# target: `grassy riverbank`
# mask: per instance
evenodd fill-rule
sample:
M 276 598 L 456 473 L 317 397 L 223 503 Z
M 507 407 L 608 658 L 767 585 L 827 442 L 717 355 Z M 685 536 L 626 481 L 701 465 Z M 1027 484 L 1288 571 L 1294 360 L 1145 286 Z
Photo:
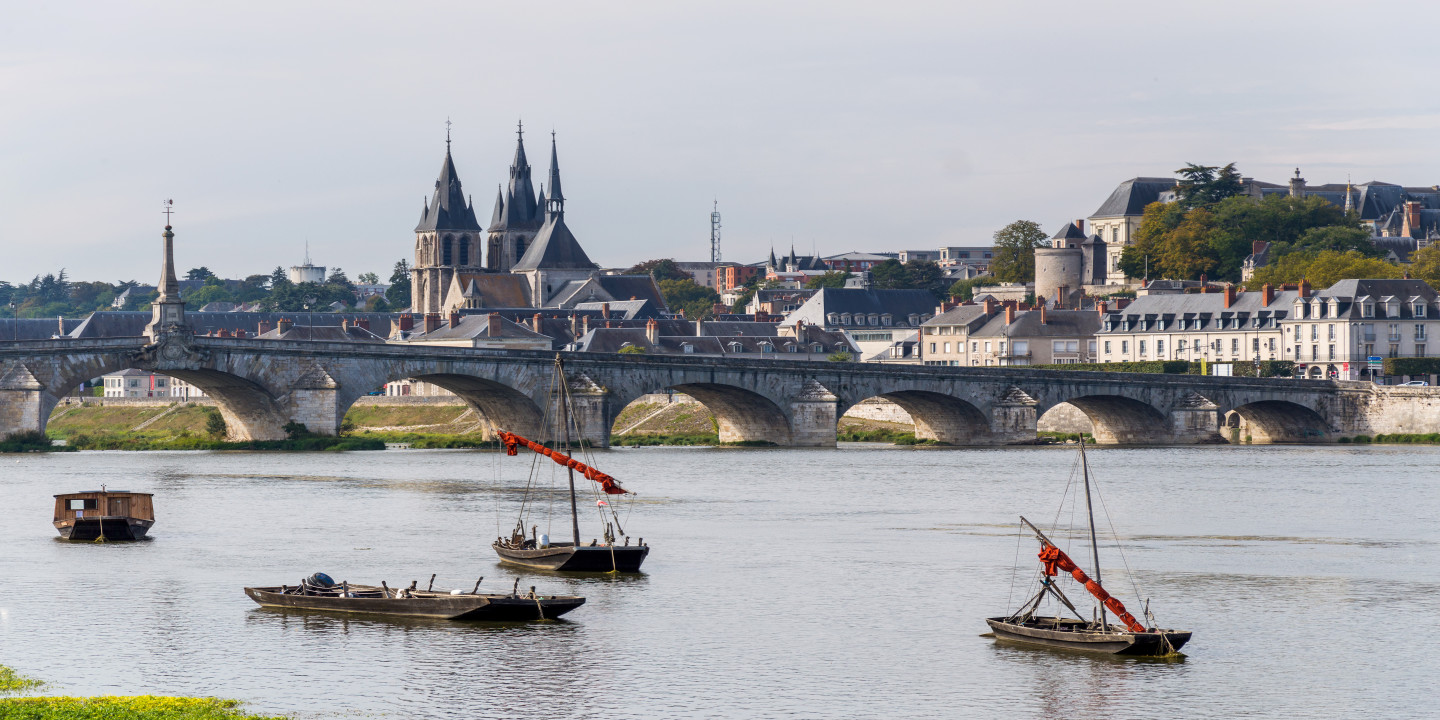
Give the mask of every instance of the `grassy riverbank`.
M 285 720 L 279 716 L 262 716 L 243 712 L 239 701 L 225 699 L 147 696 L 60 697 L 0 697 L 0 718 L 7 720 L 145 720 Z M 31 691 L 44 686 L 43 682 L 20 675 L 10 668 L 0 664 L 0 696 Z

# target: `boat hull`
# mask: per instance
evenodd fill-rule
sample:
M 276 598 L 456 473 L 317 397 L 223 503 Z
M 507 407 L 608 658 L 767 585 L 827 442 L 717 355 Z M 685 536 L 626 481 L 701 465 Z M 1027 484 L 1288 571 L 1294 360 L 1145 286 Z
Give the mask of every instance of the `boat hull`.
M 585 598 L 572 596 L 558 596 L 534 598 L 499 595 L 456 595 L 422 594 L 418 597 L 404 598 L 353 598 L 290 594 L 283 593 L 279 587 L 245 587 L 245 594 L 262 606 L 334 612 L 475 621 L 528 621 L 557 618 L 583 605 Z
M 1169 630 L 1139 633 L 1127 632 L 1103 632 L 1072 629 L 1066 630 L 1038 627 L 1010 622 L 1008 618 L 989 618 L 985 621 L 991 628 L 997 640 L 1036 646 L 1105 654 L 1158 657 L 1176 654 L 1191 637 L 1191 632 Z
M 492 546 L 503 563 L 543 570 L 579 572 L 638 572 L 649 551 L 649 546 L 587 546 L 555 545 L 541 549 L 519 549 L 506 547 L 495 542 Z
M 106 540 L 117 541 L 131 541 L 144 539 L 154 522 L 133 518 L 108 516 L 93 518 L 82 518 L 71 521 L 60 521 L 53 523 L 62 539 L 80 541 L 93 541 L 103 536 Z

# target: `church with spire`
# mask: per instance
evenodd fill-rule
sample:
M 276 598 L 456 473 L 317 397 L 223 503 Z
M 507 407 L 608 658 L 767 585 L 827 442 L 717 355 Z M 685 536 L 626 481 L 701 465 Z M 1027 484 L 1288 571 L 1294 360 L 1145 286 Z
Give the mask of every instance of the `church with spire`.
M 566 223 L 565 200 L 558 163 L 558 148 L 552 132 L 549 175 L 537 194 L 533 185 L 521 128 L 517 129 L 516 147 L 507 184 L 499 187 L 489 227 L 485 228 L 485 254 L 482 260 L 480 237 L 482 230 L 455 170 L 448 130 L 445 157 L 432 199 L 427 200 L 416 230 L 415 259 L 412 271 L 412 313 L 445 315 L 457 311 L 502 308 L 573 308 L 583 303 L 648 300 L 663 310 L 663 297 L 651 276 L 602 275 Z

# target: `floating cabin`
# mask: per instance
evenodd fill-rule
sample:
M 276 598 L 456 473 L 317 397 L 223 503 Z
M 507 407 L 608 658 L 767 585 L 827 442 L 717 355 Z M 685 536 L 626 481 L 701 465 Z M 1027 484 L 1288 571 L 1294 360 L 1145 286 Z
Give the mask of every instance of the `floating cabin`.
M 102 490 L 55 495 L 56 500 L 53 524 L 62 538 L 69 540 L 142 540 L 154 522 L 152 494 L 123 491 L 106 491 L 102 485 Z

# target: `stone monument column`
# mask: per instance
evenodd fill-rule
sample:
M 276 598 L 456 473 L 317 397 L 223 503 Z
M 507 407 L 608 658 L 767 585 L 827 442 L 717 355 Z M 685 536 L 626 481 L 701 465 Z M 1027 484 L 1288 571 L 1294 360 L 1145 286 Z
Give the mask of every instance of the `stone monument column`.
M 174 234 L 171 227 L 167 222 L 163 235 L 163 264 L 158 297 L 152 304 L 152 319 L 145 329 L 145 335 L 152 343 L 161 335 L 173 332 L 184 332 L 186 328 L 184 313 L 185 305 L 181 297 L 173 260 L 173 242 Z

